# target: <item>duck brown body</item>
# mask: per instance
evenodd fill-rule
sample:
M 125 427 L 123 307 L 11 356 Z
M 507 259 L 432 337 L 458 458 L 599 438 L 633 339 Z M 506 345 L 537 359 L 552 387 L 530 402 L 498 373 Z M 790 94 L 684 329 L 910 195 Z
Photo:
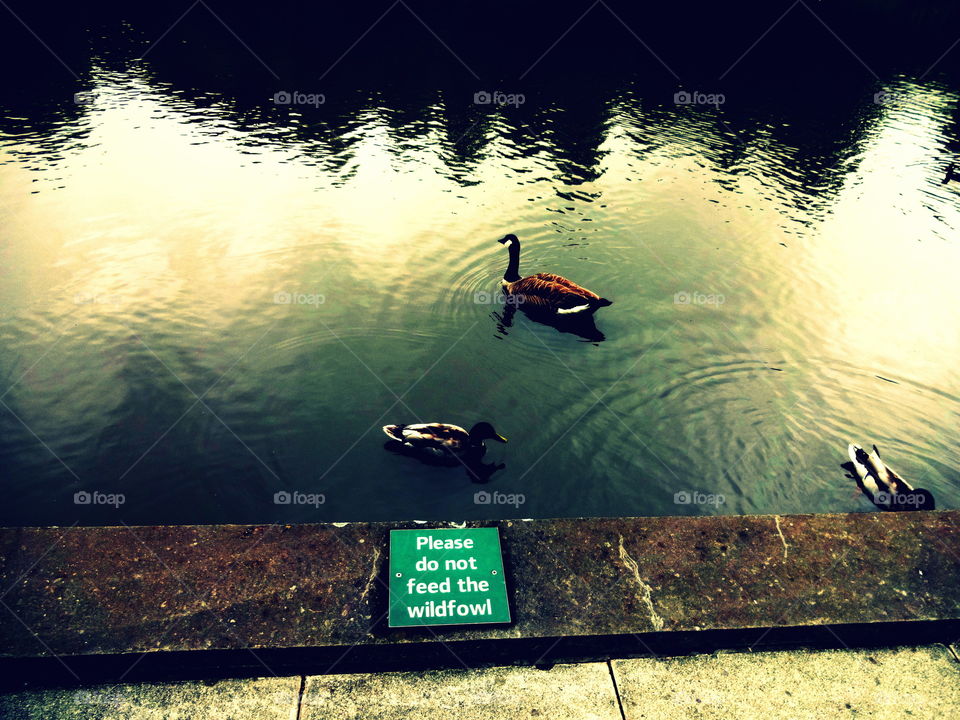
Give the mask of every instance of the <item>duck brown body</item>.
M 498 434 L 489 423 L 481 422 L 473 426 L 469 432 L 460 426 L 444 423 L 425 423 L 386 425 L 382 429 L 385 434 L 401 446 L 399 449 L 422 458 L 437 460 L 446 460 L 455 465 L 465 460 L 470 461 L 479 460 L 486 451 L 484 440 L 491 439 L 506 443 L 507 439 Z

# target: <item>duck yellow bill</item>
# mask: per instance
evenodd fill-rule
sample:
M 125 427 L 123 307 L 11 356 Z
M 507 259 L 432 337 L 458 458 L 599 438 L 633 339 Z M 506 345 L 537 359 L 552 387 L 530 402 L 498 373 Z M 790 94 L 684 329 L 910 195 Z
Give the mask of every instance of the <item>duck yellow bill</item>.
M 501 442 L 506 443 L 508 442 L 507 438 L 504 437 L 504 436 L 497 434 L 496 436 Z

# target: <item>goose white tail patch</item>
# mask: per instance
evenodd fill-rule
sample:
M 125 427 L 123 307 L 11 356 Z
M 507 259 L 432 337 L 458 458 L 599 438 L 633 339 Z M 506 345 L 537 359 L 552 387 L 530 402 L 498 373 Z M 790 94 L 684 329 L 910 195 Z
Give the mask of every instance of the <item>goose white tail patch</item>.
M 559 309 L 556 311 L 558 315 L 567 314 L 573 314 L 577 313 L 582 312 L 590 308 L 590 304 L 581 305 L 566 309 Z

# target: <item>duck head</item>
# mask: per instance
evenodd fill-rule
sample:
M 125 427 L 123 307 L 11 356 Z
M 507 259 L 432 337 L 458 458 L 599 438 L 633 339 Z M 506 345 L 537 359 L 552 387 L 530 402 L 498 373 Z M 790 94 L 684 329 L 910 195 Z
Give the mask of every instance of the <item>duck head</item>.
M 491 439 L 504 443 L 508 442 L 506 438 L 498 434 L 490 423 L 484 422 L 479 422 L 473 426 L 469 432 L 471 442 L 475 444 L 482 444 L 484 440 Z

